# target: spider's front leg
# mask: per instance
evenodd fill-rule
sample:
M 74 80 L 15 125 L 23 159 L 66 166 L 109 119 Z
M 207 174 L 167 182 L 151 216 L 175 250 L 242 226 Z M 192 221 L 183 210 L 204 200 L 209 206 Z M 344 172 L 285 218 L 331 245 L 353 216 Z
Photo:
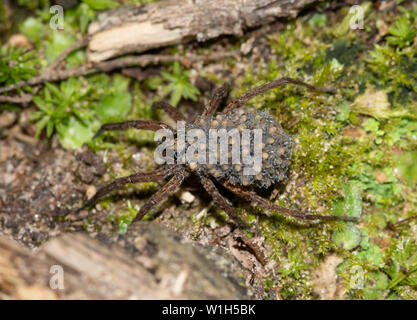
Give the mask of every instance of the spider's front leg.
M 125 177 L 119 178 L 107 185 L 98 190 L 98 192 L 81 207 L 76 211 L 78 212 L 85 208 L 89 207 L 96 203 L 99 199 L 110 193 L 110 192 L 127 184 L 131 183 L 152 182 L 161 180 L 169 176 L 172 172 L 171 168 L 166 166 L 159 169 L 146 173 L 138 173 Z
M 354 217 L 342 216 L 324 216 L 308 214 L 305 214 L 300 211 L 291 209 L 277 205 L 266 200 L 259 196 L 255 193 L 238 186 L 233 185 L 227 182 L 221 183 L 228 189 L 237 195 L 241 197 L 246 200 L 256 203 L 261 207 L 265 209 L 277 212 L 295 218 L 302 220 L 307 220 L 312 221 L 312 220 L 335 221 L 357 221 L 358 219 Z
M 151 197 L 141 208 L 134 220 L 135 221 L 141 220 L 149 211 L 153 207 L 165 199 L 172 195 L 178 190 L 182 183 L 190 174 L 184 167 L 180 166 L 178 170 L 175 170 L 174 176 L 159 190 L 154 194 Z
M 104 131 L 119 130 L 126 130 L 130 128 L 134 128 L 144 130 L 156 131 L 162 129 L 166 129 L 170 130 L 174 132 L 173 128 L 166 124 L 165 123 L 151 120 L 131 120 L 127 121 L 114 123 L 110 123 L 102 125 L 101 127 L 94 137 L 95 138 L 102 134 Z
M 273 81 L 260 86 L 251 90 L 250 90 L 241 96 L 235 99 L 228 104 L 224 110 L 225 114 L 235 109 L 240 107 L 246 103 L 246 102 L 254 97 L 274 88 L 288 84 L 292 84 L 304 86 L 310 90 L 328 93 L 336 93 L 336 88 L 319 87 L 313 86 L 304 82 L 299 80 L 286 77 L 282 77 L 284 78 L 277 79 Z

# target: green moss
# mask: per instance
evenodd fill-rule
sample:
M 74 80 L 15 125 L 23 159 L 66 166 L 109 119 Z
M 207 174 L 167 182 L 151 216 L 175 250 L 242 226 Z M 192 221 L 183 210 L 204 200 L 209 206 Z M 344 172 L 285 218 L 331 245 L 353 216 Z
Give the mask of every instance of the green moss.
M 315 15 L 307 25 L 297 21 L 281 33 L 269 36 L 274 55 L 269 65 L 247 69 L 233 95 L 241 94 L 248 88 L 286 75 L 321 85 L 339 87 L 337 96 L 311 95 L 292 86 L 276 89 L 252 100 L 248 103 L 258 109 L 269 108 L 294 137 L 297 144 L 287 190 L 277 202 L 283 205 L 327 214 L 361 216 L 360 225 L 340 223 L 320 225 L 312 228 L 294 226 L 285 219 L 261 219 L 262 231 L 271 255 L 278 265 L 276 270 L 280 275 L 280 281 L 274 282 L 270 278 L 265 284 L 267 290 L 279 289 L 283 297 L 307 297 L 312 289 L 309 280 L 311 272 L 323 256 L 335 249 L 344 260 L 339 269 L 339 274 L 344 280 L 350 297 L 367 299 L 408 298 L 415 296 L 414 269 L 410 267 L 408 272 L 391 276 L 394 249 L 386 250 L 393 237 L 386 228 L 388 222 L 394 222 L 401 218 L 401 210 L 406 207 L 410 214 L 416 213 L 417 202 L 415 178 L 416 162 L 412 150 L 416 145 L 415 122 L 415 74 L 417 51 L 411 39 L 414 31 L 404 24 L 405 18 L 415 24 L 415 9 L 402 9 L 403 15 L 397 18 L 375 11 L 371 3 L 366 3 L 368 28 L 363 31 L 348 29 L 346 9 L 339 14 L 340 24 L 330 25 L 328 19 Z M 390 36 L 386 43 L 370 47 L 368 37 L 375 32 L 376 20 L 388 21 Z M 357 285 L 357 275 L 350 271 L 360 267 L 361 286 Z M 411 152 L 398 156 L 394 145 Z M 412 236 L 397 230 L 410 242 Z M 407 94 L 396 94 L 404 89 Z M 353 137 L 348 130 L 355 130 Z M 401 194 L 408 194 L 407 200 Z

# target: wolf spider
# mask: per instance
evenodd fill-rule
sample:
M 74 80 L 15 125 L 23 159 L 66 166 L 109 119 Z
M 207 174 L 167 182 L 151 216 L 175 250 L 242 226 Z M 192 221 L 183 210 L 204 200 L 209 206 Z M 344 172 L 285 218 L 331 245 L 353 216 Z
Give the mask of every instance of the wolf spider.
M 98 190 L 96 194 L 84 204 L 83 208 L 93 205 L 98 200 L 113 190 L 129 183 L 138 183 L 156 181 L 171 177 L 169 181 L 159 190 L 141 207 L 134 220 L 141 220 L 150 209 L 175 193 L 186 178 L 193 174 L 197 175 L 200 179 L 202 186 L 218 206 L 222 208 L 233 220 L 241 222 L 231 202 L 221 194 L 213 181 L 213 178 L 227 189 L 238 196 L 264 209 L 274 211 L 295 218 L 303 220 L 319 220 L 330 221 L 335 220 L 356 221 L 356 218 L 344 216 L 323 216 L 311 214 L 306 214 L 300 211 L 283 207 L 268 201 L 245 187 L 252 185 L 256 186 L 260 183 L 267 187 L 274 182 L 278 182 L 284 177 L 290 163 L 291 148 L 285 133 L 278 123 L 271 120 L 269 116 L 255 111 L 250 112 L 241 108 L 248 100 L 269 90 L 287 84 L 301 85 L 311 90 L 332 93 L 334 89 L 313 86 L 298 80 L 287 78 L 281 78 L 253 89 L 228 103 L 223 112 L 214 117 L 217 110 L 228 94 L 228 86 L 224 85 L 216 89 L 201 115 L 194 121 L 186 124 L 194 127 L 199 124 L 201 128 L 223 127 L 229 118 L 231 125 L 241 124 L 251 126 L 263 127 L 255 121 L 264 121 L 269 127 L 266 137 L 273 131 L 273 136 L 269 135 L 270 150 L 262 155 L 267 159 L 272 157 L 273 161 L 265 162 L 266 169 L 261 172 L 265 176 L 254 177 L 249 181 L 245 177 L 241 178 L 239 168 L 235 166 L 219 167 L 210 168 L 194 163 L 165 165 L 158 169 L 147 173 L 140 172 L 118 179 Z M 174 129 L 162 122 L 146 120 L 135 120 L 116 123 L 104 124 L 96 135 L 108 130 L 124 130 L 131 128 L 156 131 L 160 129 L 168 129 L 175 133 Z M 163 110 L 172 118 L 177 121 L 185 121 L 184 116 L 175 108 L 164 102 L 156 102 L 153 107 Z M 281 150 L 281 155 L 275 150 Z M 250 117 L 253 122 L 248 122 Z M 281 142 L 273 142 L 274 139 Z

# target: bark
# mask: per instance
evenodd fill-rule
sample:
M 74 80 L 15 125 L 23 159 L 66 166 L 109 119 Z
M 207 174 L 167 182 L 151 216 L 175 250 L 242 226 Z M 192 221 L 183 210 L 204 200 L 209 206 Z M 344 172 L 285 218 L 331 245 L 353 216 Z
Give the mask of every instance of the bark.
M 39 252 L 34 253 L 4 238 L 0 238 L 0 299 L 179 299 L 247 299 L 246 289 L 241 285 L 243 271 L 237 260 L 222 248 L 205 247 L 185 242 L 180 236 L 155 223 L 140 222 L 132 225 L 126 236 L 110 237 L 95 239 L 83 233 L 66 234 L 49 241 Z M 61 266 L 63 271 L 63 289 L 57 288 L 53 289 L 50 284 L 58 285 L 57 279 L 58 271 L 52 266 Z
M 133 52 L 141 52 L 151 49 L 186 42 L 193 40 L 204 41 L 224 35 L 230 35 L 241 36 L 246 30 L 267 24 L 279 18 L 294 18 L 300 10 L 317 1 L 315 0 L 301 0 L 297 1 L 291 0 L 166 0 L 142 6 L 123 7 L 107 11 L 99 15 L 98 21 L 90 25 L 89 32 L 91 39 L 88 45 L 88 56 L 90 61 L 95 62 L 102 61 L 117 56 Z

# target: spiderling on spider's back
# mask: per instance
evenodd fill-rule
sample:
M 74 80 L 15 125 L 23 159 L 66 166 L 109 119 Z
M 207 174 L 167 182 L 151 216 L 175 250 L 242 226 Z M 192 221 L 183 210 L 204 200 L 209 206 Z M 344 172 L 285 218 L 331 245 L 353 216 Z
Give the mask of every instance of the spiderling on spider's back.
M 293 140 L 273 118 L 268 111 L 264 111 L 250 110 L 246 108 L 241 108 L 233 110 L 229 113 L 219 113 L 215 116 L 209 117 L 203 117 L 196 122 L 187 124 L 185 129 L 187 132 L 193 129 L 197 129 L 204 132 L 204 137 L 209 137 L 209 131 L 213 129 L 218 130 L 223 129 L 230 133 L 235 128 L 238 132 L 237 137 L 230 137 L 228 142 L 228 159 L 227 163 L 220 163 L 220 155 L 218 155 L 217 162 L 212 164 L 207 161 L 200 164 L 197 161 L 188 163 L 189 168 L 201 176 L 206 176 L 208 173 L 216 179 L 220 181 L 225 180 L 234 185 L 252 186 L 266 188 L 285 179 L 291 162 L 292 151 L 293 147 Z M 244 175 L 245 166 L 250 167 L 240 161 L 234 165 L 232 161 L 232 152 L 233 145 L 237 143 L 241 155 L 254 149 L 254 129 L 258 129 L 262 131 L 262 163 L 260 163 L 259 173 L 252 175 Z M 245 148 L 245 140 L 241 139 L 244 130 L 249 130 L 250 138 L 247 143 L 250 144 Z M 208 145 L 207 139 L 200 143 L 199 147 Z M 190 146 L 186 141 L 185 151 Z

